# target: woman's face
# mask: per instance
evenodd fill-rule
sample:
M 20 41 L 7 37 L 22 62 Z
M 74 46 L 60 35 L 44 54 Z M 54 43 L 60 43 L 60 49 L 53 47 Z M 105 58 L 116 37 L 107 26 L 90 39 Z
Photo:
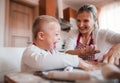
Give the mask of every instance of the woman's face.
M 93 31 L 95 22 L 91 13 L 85 11 L 83 12 L 78 14 L 77 17 L 77 25 L 79 30 L 81 34 L 87 34 L 92 32 Z

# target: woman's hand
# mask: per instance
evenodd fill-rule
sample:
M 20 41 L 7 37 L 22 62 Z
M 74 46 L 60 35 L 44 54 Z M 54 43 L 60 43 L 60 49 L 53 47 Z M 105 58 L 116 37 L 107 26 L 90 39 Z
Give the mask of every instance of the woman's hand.
M 113 64 L 118 65 L 120 65 L 120 61 L 119 63 L 120 59 L 120 44 L 117 44 L 113 46 L 112 47 L 103 57 L 102 61 L 105 63 Z
M 99 50 L 96 50 L 94 45 L 89 45 L 91 46 L 88 46 L 81 48 L 73 50 L 70 50 L 65 53 L 67 53 L 80 56 L 89 55 L 87 56 L 92 55 L 93 55 L 100 52 Z
M 80 55 L 89 55 L 87 56 L 92 55 L 93 55 L 97 53 L 100 53 L 100 51 L 95 49 L 95 46 L 93 45 L 89 45 L 91 46 L 87 46 L 79 49 L 80 53 Z

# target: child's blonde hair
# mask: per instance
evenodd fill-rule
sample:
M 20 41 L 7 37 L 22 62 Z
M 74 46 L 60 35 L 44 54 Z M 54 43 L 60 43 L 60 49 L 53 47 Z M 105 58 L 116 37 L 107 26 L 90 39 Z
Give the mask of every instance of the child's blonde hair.
M 42 30 L 42 28 L 43 22 L 47 23 L 54 22 L 59 23 L 59 21 L 54 17 L 47 15 L 42 15 L 40 16 L 39 16 L 34 20 L 32 28 L 33 38 L 33 40 L 37 38 L 37 33 Z

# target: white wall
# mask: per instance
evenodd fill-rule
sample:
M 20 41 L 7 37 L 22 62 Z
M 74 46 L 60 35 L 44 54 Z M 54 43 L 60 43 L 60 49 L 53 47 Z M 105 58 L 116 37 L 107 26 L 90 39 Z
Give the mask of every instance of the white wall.
M 59 18 L 63 18 L 63 5 L 62 0 L 57 0 L 57 6 L 58 10 L 57 8 L 58 16 Z
M 0 47 L 3 47 L 4 43 L 4 35 L 5 23 L 5 0 L 0 0 Z
M 12 72 L 16 72 L 20 71 L 21 60 L 22 54 L 25 48 L 18 48 L 4 47 L 0 47 L 0 83 L 1 83 L 2 80 L 3 82 L 3 78 L 5 74 Z
M 70 7 L 76 10 L 77 10 L 76 7 L 74 7 L 70 5 L 63 3 L 62 2 L 63 8 L 64 9 L 68 7 Z

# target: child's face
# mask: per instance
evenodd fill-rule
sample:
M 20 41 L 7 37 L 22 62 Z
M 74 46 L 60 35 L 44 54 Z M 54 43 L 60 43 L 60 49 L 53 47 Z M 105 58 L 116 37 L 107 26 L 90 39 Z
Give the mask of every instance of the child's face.
M 55 48 L 56 47 L 56 43 L 60 40 L 60 25 L 59 24 L 54 22 L 51 22 L 47 24 L 48 29 L 49 28 L 45 33 L 45 37 L 46 35 L 45 39 L 45 43 L 47 50 L 50 50 Z

